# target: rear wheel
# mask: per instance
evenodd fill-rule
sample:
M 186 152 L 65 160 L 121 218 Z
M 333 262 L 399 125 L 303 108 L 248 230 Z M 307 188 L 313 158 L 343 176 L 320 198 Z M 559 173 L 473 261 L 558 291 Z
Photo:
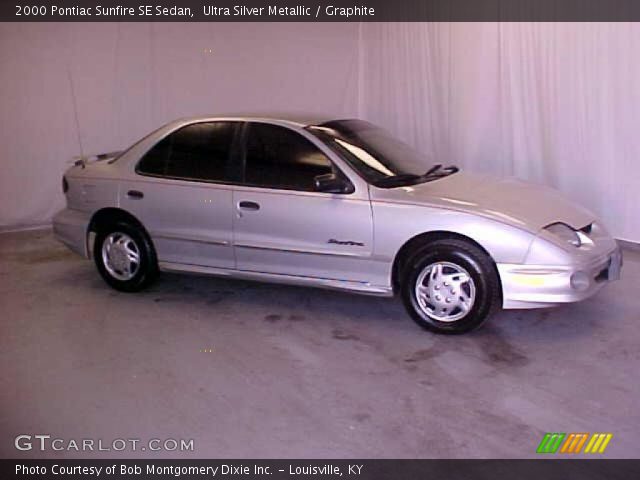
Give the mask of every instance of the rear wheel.
M 98 271 L 106 282 L 112 287 L 120 291 L 133 292 L 141 290 L 153 282 L 157 276 L 158 272 L 157 261 L 154 249 L 145 232 L 130 223 L 121 221 L 99 229 L 95 238 L 94 258 Z
M 492 260 L 487 254 L 471 243 L 455 239 L 432 241 L 420 249 L 410 258 L 402 274 L 402 296 L 405 307 L 411 316 L 421 327 L 437 333 L 458 334 L 467 332 L 479 327 L 500 304 L 501 293 L 499 280 Z

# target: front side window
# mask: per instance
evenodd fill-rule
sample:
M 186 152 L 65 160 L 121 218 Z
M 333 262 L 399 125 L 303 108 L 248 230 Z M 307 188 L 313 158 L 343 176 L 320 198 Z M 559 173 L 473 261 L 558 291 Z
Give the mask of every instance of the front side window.
M 237 124 L 233 122 L 208 122 L 189 125 L 170 134 L 159 142 L 142 158 L 137 167 L 138 173 L 149 175 L 180 179 L 202 181 L 228 181 L 229 161 Z
M 315 177 L 321 175 L 332 173 L 332 164 L 325 154 L 320 151 L 313 143 L 300 134 L 287 128 L 275 125 L 256 123 L 250 123 L 248 127 L 246 149 L 244 183 L 249 185 L 262 187 L 306 191 L 315 191 Z

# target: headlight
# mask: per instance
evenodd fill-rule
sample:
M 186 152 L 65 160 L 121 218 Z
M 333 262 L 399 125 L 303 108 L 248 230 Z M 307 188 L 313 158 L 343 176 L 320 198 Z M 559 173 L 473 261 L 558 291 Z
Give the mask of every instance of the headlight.
M 560 239 L 576 247 L 580 247 L 582 243 L 580 237 L 577 232 L 567 225 L 563 223 L 555 223 L 545 227 L 545 229 Z
M 610 236 L 609 232 L 603 224 L 597 221 L 596 221 L 591 224 L 591 232 L 599 236 Z

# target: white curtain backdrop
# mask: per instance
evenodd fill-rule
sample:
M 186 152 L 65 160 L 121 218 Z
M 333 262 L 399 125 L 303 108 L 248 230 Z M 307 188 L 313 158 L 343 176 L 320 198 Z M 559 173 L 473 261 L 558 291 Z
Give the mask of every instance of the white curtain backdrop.
M 353 117 L 357 115 L 358 49 L 358 25 L 343 23 L 120 23 L 0 23 L 0 229 L 49 223 L 55 212 L 64 206 L 60 177 L 73 157 L 81 153 L 92 154 L 125 148 L 160 125 L 182 116 L 246 112 L 266 113 L 299 112 Z
M 519 178 L 552 186 L 596 212 L 617 238 L 640 242 L 640 210 L 637 206 L 640 198 L 640 24 L 610 23 L 369 23 L 361 25 L 361 75 L 363 79 L 359 103 L 362 116 L 386 127 L 431 155 L 437 162 L 457 164 L 469 170 Z
M 381 124 L 443 163 L 453 163 L 470 170 L 518 177 L 552 186 L 599 214 L 616 237 L 640 243 L 640 216 L 636 207 L 640 190 L 640 61 L 640 24 L 610 23 L 340 23 L 136 24 L 131 23 L 0 24 L 0 228 L 47 223 L 64 202 L 60 186 L 60 176 L 73 156 L 124 148 L 160 124 L 180 116 L 245 111 L 322 113 L 338 117 L 358 116 Z

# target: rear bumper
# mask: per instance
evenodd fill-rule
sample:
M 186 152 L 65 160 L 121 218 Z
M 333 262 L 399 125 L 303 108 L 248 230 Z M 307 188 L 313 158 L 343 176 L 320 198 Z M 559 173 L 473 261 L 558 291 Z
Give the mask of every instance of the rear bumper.
M 614 250 L 603 256 L 586 263 L 564 266 L 550 266 L 511 264 L 497 264 L 503 289 L 503 308 L 507 309 L 524 308 L 538 308 L 551 306 L 559 304 L 581 301 L 597 293 L 605 284 L 619 279 L 622 262 L 622 252 L 617 246 Z
M 67 208 L 57 213 L 53 219 L 53 231 L 56 238 L 76 253 L 88 258 L 87 238 L 87 234 L 90 218 L 87 213 Z

